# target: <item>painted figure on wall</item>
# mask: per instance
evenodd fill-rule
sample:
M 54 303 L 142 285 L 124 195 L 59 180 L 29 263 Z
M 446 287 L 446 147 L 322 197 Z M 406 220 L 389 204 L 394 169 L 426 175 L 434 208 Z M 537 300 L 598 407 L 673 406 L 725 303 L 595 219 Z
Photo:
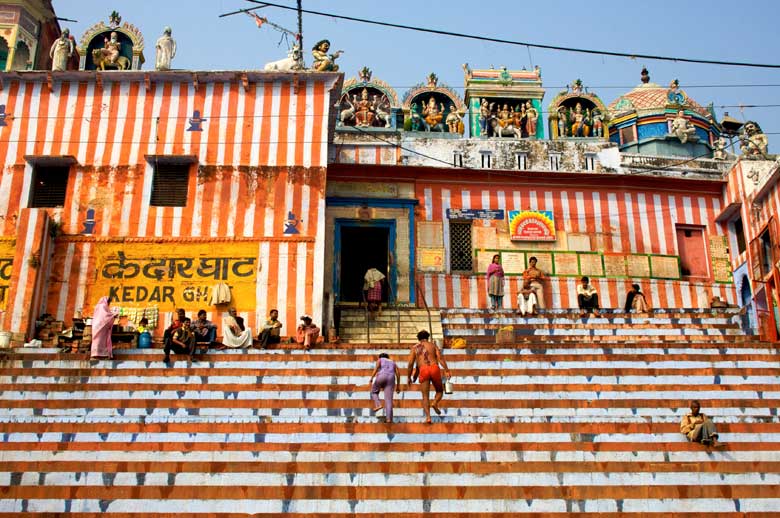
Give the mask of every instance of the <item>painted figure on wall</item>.
M 457 112 L 455 105 L 451 104 L 445 121 L 449 132 L 452 133 L 463 133 L 462 125 L 460 117 Z
M 325 39 L 316 43 L 312 50 L 312 55 L 314 60 L 312 66 L 312 70 L 317 71 L 339 71 L 339 66 L 335 62 L 343 53 L 342 49 L 332 54 L 327 54 L 330 48 L 330 44 L 329 40 Z
M 66 27 L 63 31 L 60 37 L 55 40 L 50 49 L 50 56 L 52 59 L 52 71 L 63 71 L 67 70 L 67 65 L 69 60 L 73 54 L 75 47 L 73 41 L 70 37 L 70 31 Z
M 536 133 L 537 124 L 538 118 L 538 112 L 532 105 L 530 100 L 527 101 L 525 106 L 526 110 L 526 115 L 527 119 L 526 126 L 526 132 L 528 137 L 535 137 Z
M 488 136 L 488 131 L 489 123 L 491 116 L 491 108 L 487 100 L 484 97 L 481 101 L 479 112 L 479 121 L 481 133 L 482 136 Z
M 156 42 L 156 70 L 170 70 L 172 61 L 176 53 L 176 43 L 171 36 L 172 31 L 171 27 L 166 26 L 164 29 L 163 34 Z

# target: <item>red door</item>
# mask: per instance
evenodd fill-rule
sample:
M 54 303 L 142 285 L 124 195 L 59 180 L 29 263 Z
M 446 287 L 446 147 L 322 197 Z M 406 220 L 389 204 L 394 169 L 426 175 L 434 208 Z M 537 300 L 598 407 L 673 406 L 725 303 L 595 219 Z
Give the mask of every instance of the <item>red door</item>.
M 676 231 L 680 260 L 681 272 L 684 277 L 692 277 L 709 278 L 709 266 L 703 228 L 691 227 L 677 227 Z

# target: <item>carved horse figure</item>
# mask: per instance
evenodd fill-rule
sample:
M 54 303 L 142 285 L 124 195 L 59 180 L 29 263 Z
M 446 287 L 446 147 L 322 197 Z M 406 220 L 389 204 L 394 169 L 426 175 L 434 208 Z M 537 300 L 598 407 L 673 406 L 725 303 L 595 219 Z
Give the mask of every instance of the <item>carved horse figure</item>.
M 115 68 L 119 70 L 129 70 L 131 65 L 130 60 L 124 56 L 119 56 L 116 63 L 110 63 L 103 54 L 101 49 L 94 49 L 92 52 L 92 58 L 97 70 L 105 71 L 108 68 Z

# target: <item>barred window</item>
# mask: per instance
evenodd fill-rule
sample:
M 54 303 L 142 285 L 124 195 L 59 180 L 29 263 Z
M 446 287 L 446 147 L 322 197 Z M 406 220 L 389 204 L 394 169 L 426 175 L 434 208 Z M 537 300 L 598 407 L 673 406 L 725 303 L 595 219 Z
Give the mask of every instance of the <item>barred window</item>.
M 549 155 L 550 163 L 550 168 L 551 170 L 556 171 L 560 169 L 560 167 L 561 155 L 557 153 L 552 153 Z
M 523 170 L 527 169 L 527 154 L 525 153 L 518 153 L 517 156 L 517 161 L 518 169 Z
M 33 171 L 33 176 L 30 194 L 30 200 L 29 207 L 34 208 L 59 207 L 64 206 L 70 168 L 66 166 L 49 166 L 35 165 Z
M 158 163 L 154 165 L 154 173 L 150 203 L 151 206 L 160 206 L 183 207 L 187 205 L 188 189 L 188 183 L 190 164 L 186 163 Z
M 585 154 L 585 170 L 589 171 L 593 171 L 597 168 L 595 167 L 596 161 L 596 156 L 595 154 L 587 153 L 589 154 Z
M 450 222 L 450 266 L 452 271 L 472 271 L 472 239 L 471 230 L 472 226 L 470 222 Z

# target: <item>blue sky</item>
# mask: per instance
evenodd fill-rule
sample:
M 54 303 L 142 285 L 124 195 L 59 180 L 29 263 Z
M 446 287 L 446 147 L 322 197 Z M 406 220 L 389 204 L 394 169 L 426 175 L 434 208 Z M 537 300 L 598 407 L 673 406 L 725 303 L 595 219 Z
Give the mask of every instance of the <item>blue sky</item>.
M 536 43 L 634 53 L 780 64 L 777 24 L 780 6 L 778 0 L 751 0 L 742 4 L 723 0 L 704 2 L 657 0 L 653 2 L 547 0 L 540 2 L 513 0 L 467 1 L 463 0 L 395 1 L 303 0 L 303 8 L 365 18 Z M 746 108 L 720 106 L 780 104 L 780 69 L 760 69 L 596 56 L 505 45 L 399 30 L 304 14 L 304 42 L 307 64 L 311 63 L 310 48 L 317 39 L 330 38 L 333 50 L 345 50 L 338 62 L 347 78 L 366 65 L 397 90 L 400 99 L 408 87 L 423 81 L 429 72 L 435 72 L 442 82 L 463 92 L 462 62 L 474 68 L 505 67 L 512 69 L 541 65 L 545 92 L 544 107 L 567 84 L 578 78 L 607 103 L 640 83 L 639 76 L 642 65 L 648 68 L 653 82 L 666 86 L 675 77 L 690 96 L 703 105 L 714 102 L 719 117 L 727 110 L 735 118 L 756 120 L 770 137 L 770 153 L 780 152 L 780 107 Z M 265 63 L 285 56 L 286 44 L 278 46 L 281 34 L 266 26 L 259 30 L 247 15 L 217 18 L 222 13 L 253 5 L 241 0 L 52 0 L 58 16 L 74 19 L 79 23 L 62 22 L 62 27 L 69 27 L 78 40 L 90 25 L 106 18 L 114 9 L 143 32 L 146 42 L 147 67 L 154 62 L 154 43 L 165 25 L 170 25 L 179 48 L 173 67 L 193 70 L 260 69 Z M 270 7 L 257 11 L 272 22 L 296 29 L 296 13 Z M 714 88 L 710 85 L 778 85 L 778 86 Z M 275 0 L 294 7 L 295 0 Z

